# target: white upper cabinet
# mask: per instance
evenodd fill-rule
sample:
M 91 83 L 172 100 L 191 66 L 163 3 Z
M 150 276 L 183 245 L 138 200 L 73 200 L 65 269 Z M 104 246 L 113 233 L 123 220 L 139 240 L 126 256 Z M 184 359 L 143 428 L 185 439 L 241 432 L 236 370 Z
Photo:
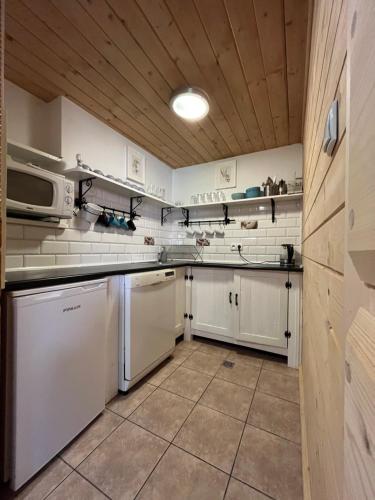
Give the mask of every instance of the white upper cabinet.
M 238 297 L 235 331 L 235 338 L 242 341 L 277 347 L 287 347 L 287 339 L 285 335 L 287 328 L 288 298 L 288 291 L 285 285 L 287 278 L 287 274 L 278 272 L 266 271 L 246 271 L 235 271 L 235 286 Z
M 193 276 L 192 289 L 192 310 L 193 318 L 191 324 L 192 328 L 198 330 L 229 337 L 233 337 L 233 316 L 234 300 L 233 277 L 233 270 L 210 268 L 194 268 L 192 271 Z

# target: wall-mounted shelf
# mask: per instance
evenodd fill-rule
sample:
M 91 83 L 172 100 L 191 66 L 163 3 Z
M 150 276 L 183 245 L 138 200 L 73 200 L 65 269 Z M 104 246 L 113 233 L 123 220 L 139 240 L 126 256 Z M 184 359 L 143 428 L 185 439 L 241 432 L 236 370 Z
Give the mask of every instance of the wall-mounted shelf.
M 172 203 L 149 194 L 143 191 L 127 186 L 122 183 L 97 173 L 78 167 L 65 170 L 62 173 L 73 180 L 80 181 L 88 179 L 95 179 L 95 186 L 111 190 L 111 191 L 124 196 L 133 197 L 140 197 L 140 196 L 153 201 L 163 206 L 175 207 L 176 206 Z
M 56 229 L 65 229 L 69 228 L 67 219 L 63 219 L 59 221 L 53 222 L 43 220 L 33 219 L 28 219 L 12 217 L 7 216 L 6 221 L 7 224 L 21 225 L 25 226 L 48 227 Z
M 231 200 L 212 202 L 200 204 L 187 204 L 182 206 L 185 208 L 189 208 L 189 209 L 214 206 L 224 205 L 237 205 L 256 204 L 260 204 L 268 202 L 272 199 L 276 201 L 287 200 L 295 200 L 303 198 L 303 193 L 297 193 L 295 194 L 278 195 L 270 196 L 265 196 L 253 198 L 248 198 L 237 200 Z
M 58 157 L 37 149 L 17 142 L 9 139 L 7 141 L 7 153 L 14 158 L 26 163 L 32 163 L 43 168 L 47 168 L 52 166 L 57 165 L 62 161 L 62 157 Z

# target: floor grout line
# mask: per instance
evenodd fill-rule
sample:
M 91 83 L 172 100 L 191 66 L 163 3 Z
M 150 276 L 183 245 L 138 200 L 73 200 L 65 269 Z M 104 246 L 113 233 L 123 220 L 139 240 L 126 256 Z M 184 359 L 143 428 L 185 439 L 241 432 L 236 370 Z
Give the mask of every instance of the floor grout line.
M 108 495 L 96 485 L 79 471 L 77 470 L 75 470 L 76 473 L 85 480 L 93 486 L 97 490 L 101 493 L 107 498 L 111 500 L 111 497 Z
M 240 479 L 231 475 L 230 477 L 232 480 L 232 478 L 241 483 L 260 493 L 265 496 L 271 500 L 277 500 L 276 498 L 269 495 L 261 490 L 260 490 Z
M 246 422 L 246 425 L 250 426 L 267 433 L 280 438 L 300 448 L 301 448 L 301 444 L 291 440 L 285 437 L 263 428 L 248 422 Z
M 43 496 L 42 500 L 48 499 L 49 496 L 65 481 L 74 471 L 74 469 L 72 469 L 70 473 L 59 483 L 45 496 Z M 66 463 L 65 461 L 64 463 Z M 18 494 L 17 495 L 18 497 Z
M 247 414 L 244 427 L 243 427 L 239 442 L 237 448 L 236 452 L 231 469 L 230 473 L 230 477 L 233 477 L 233 472 L 234 468 L 237 458 L 242 441 L 243 437 L 246 427 L 246 423 L 248 419 L 251 409 L 255 395 L 256 389 L 260 376 L 263 364 L 263 360 L 259 371 L 257 381 L 255 385 L 255 386 L 251 400 Z M 229 484 L 229 480 L 227 486 L 224 497 L 224 499 L 227 492 Z

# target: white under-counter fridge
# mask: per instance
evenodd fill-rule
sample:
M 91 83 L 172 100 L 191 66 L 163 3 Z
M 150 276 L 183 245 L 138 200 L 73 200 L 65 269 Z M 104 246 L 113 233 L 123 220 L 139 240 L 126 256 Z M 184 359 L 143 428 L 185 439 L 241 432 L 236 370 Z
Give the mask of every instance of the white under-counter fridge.
M 105 344 L 107 281 L 102 279 L 8 293 L 8 331 L 12 339 L 13 364 L 10 467 L 11 487 L 17 490 L 58 453 L 105 408 Z

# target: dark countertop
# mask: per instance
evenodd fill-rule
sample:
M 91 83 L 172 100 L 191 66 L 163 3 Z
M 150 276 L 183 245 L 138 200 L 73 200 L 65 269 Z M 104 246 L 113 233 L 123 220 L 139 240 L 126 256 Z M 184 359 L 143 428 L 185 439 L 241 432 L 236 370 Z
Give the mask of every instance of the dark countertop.
M 125 274 L 157 270 L 165 268 L 174 268 L 190 266 L 197 267 L 205 267 L 254 270 L 267 270 L 288 272 L 303 272 L 303 267 L 298 265 L 286 266 L 281 266 L 278 264 L 242 264 L 210 262 L 170 261 L 165 264 L 161 264 L 157 262 L 148 262 L 112 264 L 58 268 L 12 271 L 6 272 L 6 277 L 5 290 L 11 291 L 70 283 L 101 278 L 112 275 Z

